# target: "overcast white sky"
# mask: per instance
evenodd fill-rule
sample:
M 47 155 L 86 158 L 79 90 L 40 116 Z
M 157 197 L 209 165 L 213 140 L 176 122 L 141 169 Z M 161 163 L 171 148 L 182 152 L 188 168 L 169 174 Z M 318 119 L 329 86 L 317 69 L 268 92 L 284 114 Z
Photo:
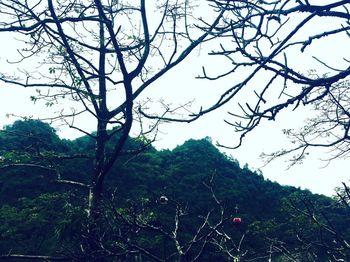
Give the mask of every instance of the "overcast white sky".
M 320 160 L 326 152 L 315 151 L 302 165 L 295 166 L 286 171 L 288 164 L 282 160 L 278 160 L 264 167 L 259 155 L 263 152 L 271 152 L 285 146 L 289 142 L 282 133 L 281 129 L 302 126 L 307 110 L 301 109 L 297 112 L 285 112 L 278 116 L 276 122 L 268 122 L 262 125 L 248 136 L 241 148 L 234 150 L 222 150 L 238 160 L 242 166 L 247 163 L 251 169 L 261 169 L 265 178 L 278 182 L 284 185 L 291 185 L 309 189 L 313 192 L 329 195 L 334 194 L 334 188 L 349 180 L 350 161 L 342 160 L 333 161 L 329 166 L 323 167 L 325 163 Z M 217 99 L 222 90 L 232 85 L 232 79 L 228 79 L 215 83 L 207 81 L 193 79 L 201 70 L 201 66 L 208 63 L 218 70 L 227 65 L 221 61 L 216 64 L 207 58 L 205 50 L 201 50 L 192 55 L 190 60 L 173 71 L 165 78 L 158 82 L 144 96 L 153 96 L 177 103 L 186 102 L 196 97 L 197 110 L 201 104 L 209 104 Z M 172 148 L 191 138 L 197 139 L 209 136 L 216 142 L 231 145 L 237 141 L 238 135 L 222 120 L 227 116 L 226 111 L 231 110 L 235 105 L 231 104 L 190 124 L 166 124 L 161 127 L 162 132 L 158 136 L 158 141 L 154 144 L 158 148 Z M 49 115 L 49 109 L 39 105 L 34 105 L 29 98 L 32 91 L 10 86 L 0 83 L 0 125 L 11 124 L 17 118 L 11 117 L 7 119 L 6 114 L 25 115 L 33 117 Z M 16 52 L 16 42 L 8 38 L 0 50 L 0 72 L 15 71 L 17 66 L 7 64 L 6 59 L 14 56 Z M 339 48 L 334 48 L 334 43 L 324 41 L 317 50 L 312 50 L 311 55 L 328 55 L 323 51 L 332 48 L 332 59 L 340 60 L 346 49 L 346 43 L 337 42 Z M 62 129 L 61 136 L 71 138 L 78 136 L 72 130 Z M 295 57 L 294 63 L 300 62 L 307 68 L 308 62 L 301 57 Z M 82 125 L 93 131 L 93 126 L 86 120 Z M 243 94 L 240 99 L 245 99 Z

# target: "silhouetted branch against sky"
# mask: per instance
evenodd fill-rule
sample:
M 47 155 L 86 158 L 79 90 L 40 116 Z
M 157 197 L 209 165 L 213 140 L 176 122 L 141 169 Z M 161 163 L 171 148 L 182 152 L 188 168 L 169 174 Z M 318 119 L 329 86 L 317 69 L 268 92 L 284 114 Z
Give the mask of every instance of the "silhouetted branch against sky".
M 224 1 L 210 1 L 219 8 L 227 11 L 224 25 L 220 24 L 215 30 L 216 34 L 230 38 L 232 42 L 222 42 L 220 48 L 210 52 L 214 56 L 219 56 L 232 62 L 231 68 L 225 68 L 221 74 L 210 75 L 210 71 L 203 69 L 203 74 L 199 77 L 213 81 L 233 74 L 237 75 L 236 81 L 220 98 L 217 103 L 201 112 L 209 111 L 222 105 L 235 100 L 239 93 L 244 92 L 255 99 L 247 101 L 240 101 L 239 110 L 230 111 L 226 122 L 241 134 L 239 142 L 231 147 L 224 142 L 220 146 L 234 148 L 241 146 L 244 138 L 265 120 L 270 120 L 274 121 L 281 111 L 287 108 L 295 109 L 302 105 L 310 105 L 319 113 L 318 117 L 309 120 L 306 127 L 297 132 L 287 131 L 286 135 L 292 135 L 295 139 L 291 142 L 296 145 L 269 155 L 269 160 L 291 153 L 296 153 L 291 160 L 291 165 L 303 160 L 310 147 L 329 147 L 333 152 L 325 159 L 330 160 L 335 158 L 347 156 L 348 131 L 350 123 L 348 115 L 347 90 L 348 83 L 347 79 L 350 73 L 349 59 L 342 44 L 349 41 L 349 21 L 350 17 L 348 9 L 350 5 L 348 1 L 328 1 L 320 3 L 316 1 L 231 1 L 227 7 Z M 243 68 L 249 72 L 247 77 L 238 78 Z M 258 85 L 255 80 L 259 79 Z
M 348 127 L 346 82 L 349 72 L 349 60 L 345 52 L 348 40 L 349 26 L 348 1 L 220 1 L 157 1 L 157 3 L 142 1 L 135 3 L 131 1 L 37 1 L 28 3 L 19 1 L 1 1 L 0 32 L 8 41 L 1 53 L 0 76 L 4 94 L 8 99 L 2 103 L 2 121 L 7 121 L 4 114 L 38 117 L 62 123 L 84 134 L 100 128 L 96 123 L 102 120 L 108 127 L 120 125 L 125 138 L 129 132 L 139 134 L 147 124 L 139 127 L 134 123 L 151 122 L 151 138 L 158 129 L 154 127 L 162 122 L 195 122 L 189 126 L 164 127 L 168 137 L 158 135 L 164 142 L 157 142 L 162 147 L 173 146 L 190 137 L 211 135 L 222 147 L 235 148 L 239 145 L 238 158 L 254 164 L 258 161 L 252 152 L 279 151 L 265 154 L 267 160 L 292 153 L 291 164 L 301 162 L 312 147 L 328 147 L 332 154 L 326 155 L 325 160 L 347 156 Z M 285 140 L 277 139 L 268 121 L 291 122 L 285 115 L 305 119 L 300 105 L 309 105 L 320 114 L 306 122 L 309 129 L 285 128 L 285 134 L 292 136 L 291 144 L 285 146 Z M 13 106 L 10 96 L 24 106 Z M 22 94 L 29 97 L 36 106 L 27 103 Z M 256 147 L 263 141 L 271 141 L 268 146 Z M 118 154 L 106 165 L 106 171 Z M 224 119 L 227 127 L 217 119 Z M 192 80 L 196 74 L 201 80 Z M 244 137 L 251 137 L 242 144 Z M 248 148 L 251 140 L 254 148 Z M 209 112 L 213 113 L 201 120 Z

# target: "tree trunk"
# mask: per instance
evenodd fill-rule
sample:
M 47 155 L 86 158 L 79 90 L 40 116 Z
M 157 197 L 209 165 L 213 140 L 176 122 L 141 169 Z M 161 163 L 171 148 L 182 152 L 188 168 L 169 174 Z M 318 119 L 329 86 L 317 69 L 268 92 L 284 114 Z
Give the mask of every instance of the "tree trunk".
M 104 169 L 106 159 L 105 150 L 107 139 L 108 138 L 106 121 L 99 119 L 96 137 L 96 145 L 95 154 L 94 171 L 88 198 L 88 222 L 87 245 L 87 261 L 108 261 L 104 257 L 104 251 L 101 247 L 101 235 L 104 233 L 100 222 L 102 209 L 102 199 L 103 183 L 103 179 L 101 175 Z
M 102 239 L 101 236 L 104 234 L 103 229 L 103 224 L 101 223 L 102 211 L 102 184 L 94 185 L 90 188 L 89 195 L 88 220 L 86 251 L 84 261 L 99 262 L 109 261 L 107 257 L 105 252 L 102 247 L 103 243 L 101 243 Z

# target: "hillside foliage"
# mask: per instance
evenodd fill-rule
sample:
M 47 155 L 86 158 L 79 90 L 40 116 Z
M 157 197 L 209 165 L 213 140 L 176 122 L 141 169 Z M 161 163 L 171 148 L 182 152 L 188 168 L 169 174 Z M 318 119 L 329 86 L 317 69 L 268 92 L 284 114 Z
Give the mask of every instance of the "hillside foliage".
M 118 260 L 112 257 L 110 261 L 173 261 L 226 261 L 230 259 L 238 261 L 302 261 L 348 261 L 350 253 L 348 243 L 350 236 L 348 208 L 335 199 L 287 186 L 281 186 L 264 178 L 260 172 L 253 172 L 246 166 L 242 168 L 237 160 L 221 153 L 208 138 L 187 141 L 172 150 L 157 150 L 149 145 L 141 152 L 131 152 L 145 141 L 129 138 L 124 155 L 113 166 L 112 173 L 106 181 L 103 205 L 104 209 L 100 230 L 104 233 L 103 243 L 106 250 L 119 254 Z M 82 183 L 88 179 L 93 167 L 89 154 L 93 152 L 94 144 L 90 137 L 86 136 L 73 140 L 62 140 L 48 124 L 34 120 L 16 122 L 0 132 L 0 153 L 1 157 L 0 184 L 0 254 L 19 254 L 63 256 L 72 260 L 85 261 L 86 250 L 81 248 L 86 232 L 87 208 L 86 189 L 58 183 L 55 173 L 59 172 L 60 179 L 71 179 Z M 185 256 L 174 256 L 179 250 L 174 239 L 178 240 Z M 242 220 L 239 225 L 233 223 L 234 216 Z M 166 204 L 159 201 L 162 196 L 167 198 Z M 77 158 L 64 158 L 74 153 Z

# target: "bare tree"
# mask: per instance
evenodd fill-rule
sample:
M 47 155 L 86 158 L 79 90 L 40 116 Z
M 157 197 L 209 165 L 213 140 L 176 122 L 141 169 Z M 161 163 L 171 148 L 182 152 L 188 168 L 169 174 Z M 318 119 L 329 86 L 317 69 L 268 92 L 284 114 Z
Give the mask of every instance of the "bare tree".
M 223 1 L 211 0 L 213 5 L 226 12 L 223 23 L 216 27 L 215 35 L 219 34 L 225 39 L 231 39 L 232 41 L 223 40 L 218 49 L 210 54 L 231 61 L 232 67 L 216 75 L 211 75 L 209 70 L 203 66 L 203 74 L 198 78 L 207 79 L 212 81 L 237 75 L 236 79 L 221 97 L 210 108 L 202 109 L 200 113 L 204 113 L 226 104 L 244 94 L 244 102 L 237 107 L 233 106 L 225 122 L 241 133 L 240 139 L 236 145 L 222 145 L 231 148 L 240 146 L 245 136 L 267 119 L 274 121 L 279 113 L 287 108 L 295 109 L 303 105 L 312 105 L 320 114 L 307 122 L 305 128 L 300 131 L 286 130 L 285 133 L 293 137 L 294 146 L 289 149 L 284 149 L 267 156 L 268 160 L 291 153 L 295 154 L 292 158 L 292 164 L 302 160 L 310 147 L 328 147 L 334 153 L 329 159 L 347 156 L 349 139 L 348 86 L 348 78 L 350 71 L 349 62 L 344 47 L 349 38 L 349 1 L 339 0 L 320 2 L 307 0 L 283 1 L 230 1 L 228 5 Z
M 330 260 L 331 261 L 349 261 L 350 249 L 348 232 L 340 229 L 342 224 L 347 224 L 349 220 L 349 207 L 347 201 L 349 189 L 344 183 L 342 188 L 338 193 L 338 201 L 333 202 L 330 206 L 325 206 L 321 207 L 315 202 L 306 197 L 299 197 L 296 199 L 290 199 L 288 204 L 291 209 L 291 220 L 295 219 L 296 221 L 302 219 L 306 225 L 308 223 L 308 229 L 302 230 L 295 228 L 295 234 L 296 238 L 300 244 L 299 250 L 295 253 L 309 258 L 310 261 L 319 261 L 321 256 Z M 332 219 L 333 213 L 329 210 L 342 214 L 342 219 Z M 309 236 L 313 234 L 313 238 Z
M 214 191 L 214 187 L 212 179 L 204 185 L 211 192 L 211 196 L 215 203 L 208 212 L 196 218 L 191 214 L 192 208 L 186 204 L 170 197 L 163 203 L 160 198 L 156 201 L 149 199 L 144 199 L 144 201 L 136 201 L 129 204 L 127 208 L 121 209 L 118 203 L 118 195 L 114 193 L 104 201 L 104 216 L 106 223 L 105 238 L 112 234 L 112 241 L 107 243 L 101 239 L 99 243 L 102 251 L 107 254 L 127 260 L 137 257 L 136 261 L 142 261 L 142 258 L 148 259 L 152 261 L 200 261 L 206 255 L 211 252 L 219 258 L 224 258 L 229 257 L 227 253 L 222 251 L 218 245 L 218 239 L 225 237 L 229 239 L 231 244 L 235 242 L 224 232 L 225 223 L 230 220 L 222 201 L 219 201 Z M 191 230 L 184 228 L 183 224 L 186 219 L 197 222 Z M 141 241 L 146 239 L 154 241 Z
M 327 164 L 331 161 L 338 158 L 347 158 L 349 155 L 349 120 L 349 81 L 342 81 L 332 84 L 329 88 L 327 92 L 322 99 L 317 99 L 312 103 L 312 107 L 317 114 L 304 122 L 304 127 L 298 130 L 292 129 L 283 129 L 283 133 L 289 138 L 293 146 L 290 148 L 267 154 L 263 153 L 262 155 L 267 163 L 276 158 L 292 153 L 294 155 L 290 160 L 290 166 L 301 162 L 308 154 L 308 148 L 329 148 L 327 155 L 323 159 Z M 322 91 L 318 90 L 316 91 L 321 95 Z
M 100 206 L 104 181 L 115 162 L 121 154 L 134 122 L 140 122 L 139 114 L 135 113 L 135 108 L 144 106 L 141 96 L 155 82 L 173 68 L 185 60 L 192 51 L 202 43 L 214 38 L 210 33 L 220 21 L 224 11 L 216 11 L 211 8 L 213 17 L 208 29 L 204 31 L 200 28 L 208 25 L 195 15 L 196 1 L 177 1 L 167 0 L 146 3 L 145 0 L 136 1 L 100 0 L 91 1 L 69 0 L 65 1 L 43 0 L 31 1 L 8 0 L 0 2 L 0 33 L 7 37 L 14 37 L 22 46 L 19 50 L 19 60 L 10 62 L 20 67 L 15 76 L 1 71 L 0 80 L 7 84 L 36 89 L 36 94 L 31 97 L 33 102 L 44 101 L 48 108 L 53 107 L 56 113 L 46 119 L 51 121 L 62 120 L 69 126 L 91 137 L 96 143 L 94 154 L 91 158 L 94 164 L 92 177 L 88 184 L 64 179 L 57 173 L 57 182 L 87 188 L 91 229 L 91 237 L 95 237 L 93 231 L 100 216 Z M 79 117 L 85 115 L 92 116 L 95 122 L 95 132 L 91 134 L 75 123 Z M 148 141 L 152 141 L 152 136 L 157 130 L 158 120 L 147 128 L 141 124 L 141 136 L 148 136 Z M 113 150 L 107 153 L 106 144 L 113 140 Z M 54 166 L 42 166 L 48 170 L 56 171 Z M 85 157 L 91 156 L 60 156 L 60 158 Z M 31 167 L 32 162 L 16 164 Z M 107 130 L 114 126 L 112 133 Z M 172 110 L 168 108 L 166 113 Z
M 88 185 L 89 191 L 89 211 L 92 217 L 98 216 L 98 208 L 104 179 L 122 151 L 134 122 L 137 118 L 134 112 L 134 107 L 141 103 L 140 96 L 153 83 L 174 67 L 180 63 L 200 44 L 211 38 L 210 32 L 220 21 L 223 11 L 217 12 L 207 31 L 203 32 L 198 29 L 202 21 L 194 16 L 194 4 L 190 1 L 157 1 L 157 3 L 149 4 L 142 0 L 137 2 L 121 1 L 43 1 L 39 0 L 34 2 L 11 0 L 0 2 L 0 33 L 9 33 L 25 45 L 19 52 L 20 56 L 18 66 L 23 65 L 20 76 L 12 76 L 2 71 L 0 80 L 8 84 L 36 89 L 36 95 L 32 96 L 32 101 L 44 100 L 48 107 L 57 107 L 63 102 L 63 107 L 56 110 L 56 114 L 50 117 L 50 120 L 62 120 L 70 126 L 92 137 L 96 142 L 93 177 Z M 79 116 L 87 113 L 94 118 L 96 129 L 94 134 L 88 133 L 74 122 Z M 113 136 L 118 138 L 111 153 L 106 155 L 106 144 Z M 156 130 L 158 122 L 142 132 L 144 136 Z M 24 66 L 26 60 L 41 67 L 36 71 L 32 64 L 29 69 Z M 107 129 L 112 126 L 116 127 L 112 133 L 108 133 Z M 158 17 L 151 20 L 149 16 Z
M 214 191 L 213 177 L 203 184 L 209 192 L 209 202 L 213 201 L 212 205 L 208 205 L 208 209 L 200 215 L 195 211 L 196 207 L 190 205 L 182 200 L 178 200 L 169 195 L 169 199 L 163 195 L 155 199 L 154 197 L 136 196 L 132 198 L 127 198 L 126 203 L 120 200 L 126 198 L 120 194 L 118 189 L 105 193 L 101 202 L 101 217 L 99 229 L 101 233 L 94 239 L 95 245 L 91 246 L 90 235 L 86 231 L 73 242 L 63 248 L 61 256 L 24 255 L 9 251 L 8 254 L 0 255 L 0 259 L 16 260 L 23 259 L 28 259 L 60 261 L 169 261 L 203 261 L 215 259 L 221 261 L 241 257 L 240 249 L 244 238 L 244 234 L 238 243 L 236 243 L 237 236 L 242 232 L 226 233 L 227 226 L 232 227 L 230 215 L 224 205 L 224 201 L 218 199 Z

